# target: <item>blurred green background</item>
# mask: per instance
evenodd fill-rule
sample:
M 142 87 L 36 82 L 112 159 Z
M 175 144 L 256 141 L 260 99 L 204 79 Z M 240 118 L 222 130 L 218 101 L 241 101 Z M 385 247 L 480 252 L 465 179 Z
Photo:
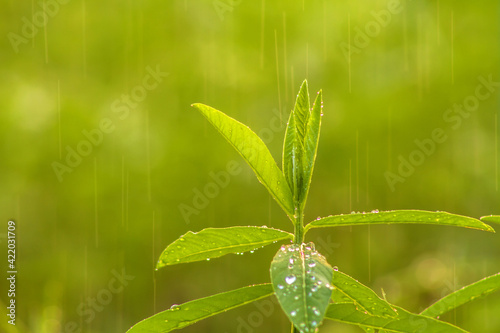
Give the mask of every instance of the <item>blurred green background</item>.
M 0 87 L 0 208 L 2 249 L 6 249 L 7 220 L 17 221 L 17 325 L 14 329 L 6 324 L 4 309 L 1 329 L 10 332 L 125 332 L 131 325 L 171 305 L 269 280 L 268 267 L 280 244 L 253 253 L 153 271 L 157 258 L 166 246 L 188 230 L 237 225 L 264 225 L 290 230 L 292 226 L 243 161 L 199 113 L 189 106 L 194 102 L 204 102 L 245 123 L 262 136 L 280 165 L 284 125 L 302 80 L 307 77 L 311 94 L 324 90 L 324 117 L 318 157 L 305 218 L 359 211 L 406 209 L 441 210 L 476 217 L 500 213 L 498 128 L 500 100 L 500 2 L 493 0 L 474 2 L 444 0 L 430 1 L 266 1 L 234 0 L 122 1 L 100 2 L 76 0 L 4 1 L 1 17 Z M 500 236 L 457 228 L 401 225 L 314 230 L 308 236 L 332 264 L 380 292 L 382 287 L 389 301 L 417 312 L 449 292 L 500 270 Z M 289 324 L 278 306 L 249 305 L 188 327 L 184 332 L 290 332 Z M 442 318 L 473 332 L 500 332 L 500 297 L 499 293 L 462 307 Z M 195 193 L 214 181 L 211 175 L 225 171 L 229 162 L 239 167 L 226 186 L 211 187 L 210 197 L 194 203 Z M 387 182 L 387 172 L 398 175 L 401 158 L 419 164 L 396 181 Z M 357 328 L 326 322 L 319 332 L 361 332 Z M 428 143 L 435 129 L 442 129 L 447 139 L 442 143 Z M 6 301 L 6 278 L 2 278 L 2 310 Z M 427 154 L 420 152 L 415 140 L 427 143 Z M 70 150 L 80 151 L 80 161 Z

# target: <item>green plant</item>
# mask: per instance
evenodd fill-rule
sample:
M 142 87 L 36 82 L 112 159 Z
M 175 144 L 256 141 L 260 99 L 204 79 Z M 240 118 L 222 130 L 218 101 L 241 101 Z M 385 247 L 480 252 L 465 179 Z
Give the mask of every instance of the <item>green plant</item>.
M 294 233 L 260 226 L 240 226 L 225 228 L 207 228 L 197 233 L 188 232 L 168 246 L 159 258 L 157 269 L 170 265 L 210 259 L 233 253 L 243 253 L 280 241 L 292 240 L 291 244 L 283 245 L 272 260 L 270 271 L 271 283 L 250 286 L 174 306 L 133 326 L 128 332 L 168 332 L 185 327 L 203 319 L 249 303 L 274 294 L 291 322 L 293 332 L 316 332 L 325 318 L 355 325 L 368 332 L 466 332 L 457 327 L 437 319 L 440 315 L 462 304 L 500 289 L 500 273 L 486 278 L 453 293 L 438 301 L 419 314 L 415 314 L 393 305 L 381 298 L 372 290 L 351 277 L 331 267 L 322 255 L 315 250 L 314 243 L 304 243 L 305 234 L 312 228 L 374 224 L 410 223 L 445 225 L 462 227 L 494 232 L 493 228 L 478 219 L 441 212 L 410 210 L 347 214 L 319 218 L 304 226 L 303 217 L 317 151 L 322 115 L 322 92 L 318 94 L 311 109 L 307 84 L 304 80 L 297 97 L 295 106 L 289 117 L 283 148 L 282 165 L 281 171 L 264 143 L 251 129 L 221 112 L 203 104 L 193 104 L 232 145 L 252 168 L 258 178 L 285 212 L 294 226 Z M 481 219 L 490 222 L 499 222 L 499 216 L 489 216 Z

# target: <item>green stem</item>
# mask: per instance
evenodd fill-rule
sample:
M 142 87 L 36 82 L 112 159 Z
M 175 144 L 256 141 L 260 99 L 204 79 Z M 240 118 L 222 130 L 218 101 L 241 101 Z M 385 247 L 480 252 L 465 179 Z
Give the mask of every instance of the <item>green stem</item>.
M 295 227 L 294 240 L 294 244 L 302 244 L 304 240 L 304 234 L 303 217 L 303 213 L 301 209 L 297 210 L 297 216 L 295 220 Z

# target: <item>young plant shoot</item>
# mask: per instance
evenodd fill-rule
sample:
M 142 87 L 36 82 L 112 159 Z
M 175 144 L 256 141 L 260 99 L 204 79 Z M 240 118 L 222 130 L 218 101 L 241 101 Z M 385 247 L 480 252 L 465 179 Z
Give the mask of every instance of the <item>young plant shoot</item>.
M 165 249 L 158 260 L 157 269 L 171 265 L 205 260 L 231 254 L 248 252 L 278 242 L 283 244 L 270 264 L 270 283 L 248 286 L 174 306 L 136 324 L 127 332 L 134 333 L 170 332 L 196 323 L 201 320 L 266 297 L 275 296 L 291 323 L 292 332 L 318 332 L 324 320 L 332 320 L 358 326 L 361 332 L 467 332 L 460 328 L 438 319 L 443 314 L 480 296 L 484 296 L 500 289 L 500 273 L 486 278 L 451 294 L 431 305 L 420 314 L 411 313 L 380 298 L 373 290 L 330 265 L 322 254 L 317 251 L 313 242 L 306 242 L 305 237 L 309 229 L 378 224 L 412 223 L 454 226 L 493 232 L 493 228 L 484 222 L 499 222 L 499 216 L 489 216 L 478 219 L 441 212 L 406 210 L 336 215 L 316 219 L 304 225 L 304 210 L 312 177 L 319 141 L 323 104 L 320 90 L 311 106 L 307 81 L 303 81 L 287 124 L 283 147 L 281 170 L 263 141 L 248 127 L 213 108 L 202 104 L 193 104 L 232 146 L 237 150 L 291 221 L 294 233 L 262 226 L 238 226 L 226 228 L 209 228 L 196 232 L 188 232 L 180 237 Z

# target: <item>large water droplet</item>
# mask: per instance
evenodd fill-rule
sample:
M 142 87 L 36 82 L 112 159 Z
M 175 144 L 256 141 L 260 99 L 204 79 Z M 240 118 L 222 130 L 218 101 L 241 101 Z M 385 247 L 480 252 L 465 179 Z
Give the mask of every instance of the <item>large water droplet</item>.
M 285 279 L 285 280 L 287 284 L 291 284 L 295 282 L 296 280 L 296 279 L 295 275 L 289 275 L 291 276 L 287 276 Z

